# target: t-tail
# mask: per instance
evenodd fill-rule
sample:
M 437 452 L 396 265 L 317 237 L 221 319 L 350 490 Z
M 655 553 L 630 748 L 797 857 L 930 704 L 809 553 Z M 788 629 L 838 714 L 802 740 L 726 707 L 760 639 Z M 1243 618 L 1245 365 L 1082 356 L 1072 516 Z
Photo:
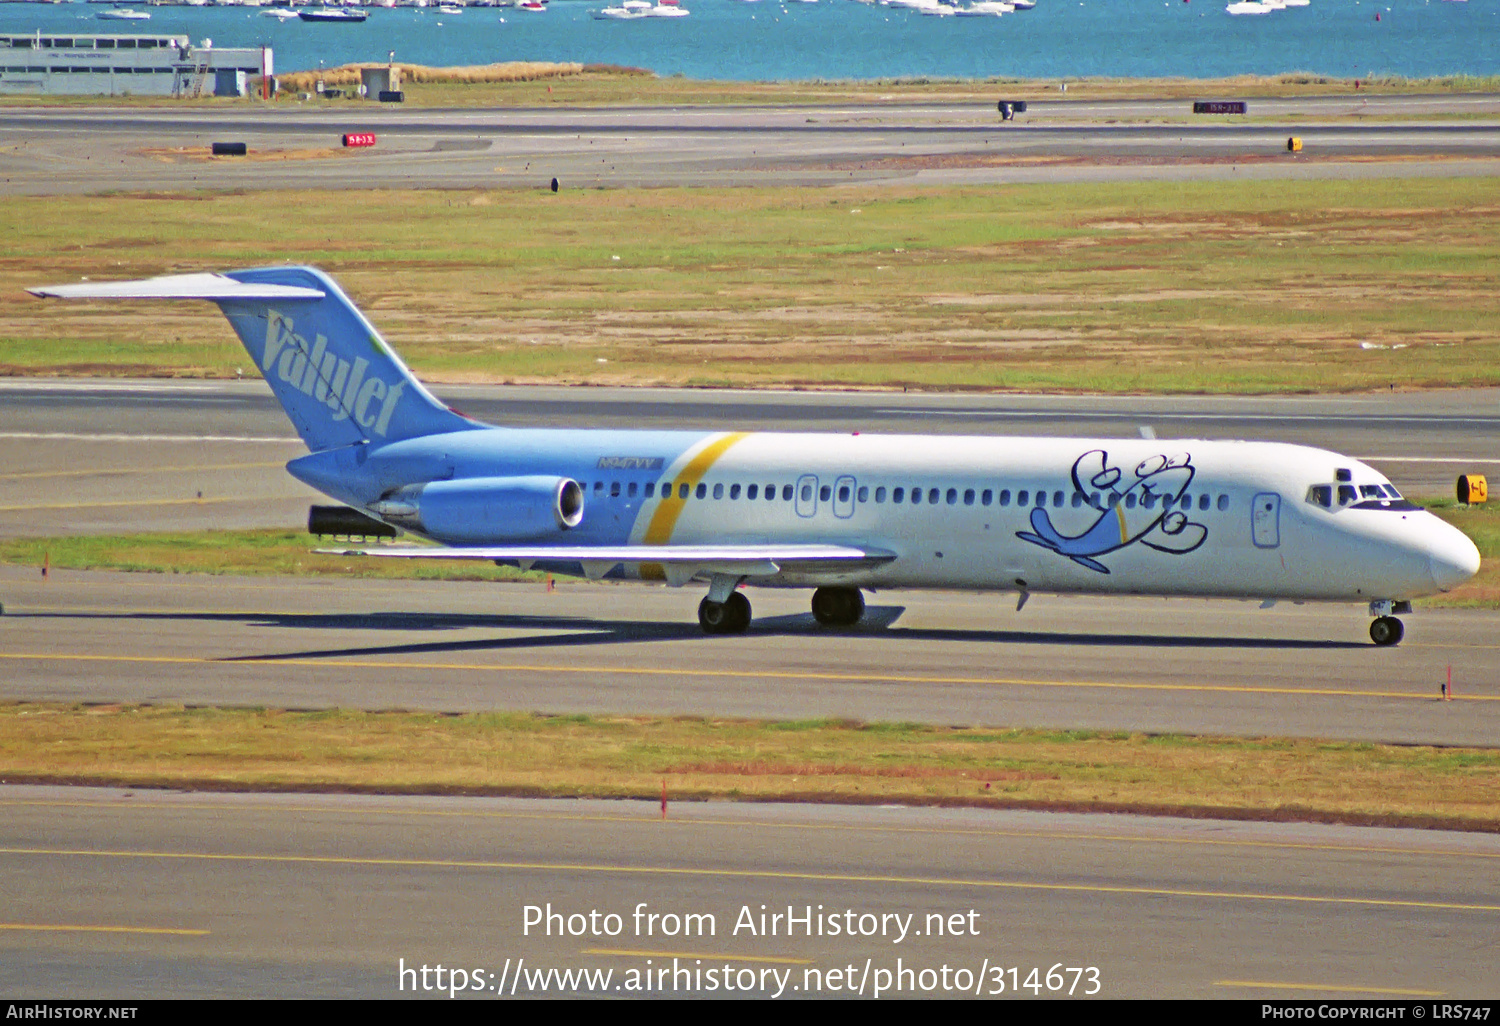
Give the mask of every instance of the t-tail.
M 422 385 L 331 278 L 312 267 L 275 267 L 214 274 L 175 275 L 137 281 L 78 284 L 29 289 L 37 296 L 85 299 L 200 299 L 215 302 L 224 313 L 305 443 L 315 452 L 368 442 L 379 443 L 482 427 L 438 402 Z

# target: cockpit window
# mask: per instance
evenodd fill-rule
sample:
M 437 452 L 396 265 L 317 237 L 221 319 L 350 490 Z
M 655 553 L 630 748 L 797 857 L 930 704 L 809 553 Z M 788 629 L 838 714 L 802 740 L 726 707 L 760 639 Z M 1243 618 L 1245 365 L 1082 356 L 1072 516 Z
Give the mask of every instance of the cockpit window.
M 1345 508 L 1395 510 L 1413 510 L 1421 508 L 1405 500 L 1393 486 L 1388 484 L 1316 484 L 1309 487 L 1305 502 L 1326 510 L 1337 510 Z

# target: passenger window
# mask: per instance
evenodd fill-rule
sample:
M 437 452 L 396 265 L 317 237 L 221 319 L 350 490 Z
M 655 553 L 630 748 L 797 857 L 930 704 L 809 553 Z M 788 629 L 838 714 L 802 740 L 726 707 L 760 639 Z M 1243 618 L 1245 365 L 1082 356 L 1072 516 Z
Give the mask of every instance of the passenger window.
M 802 485 L 801 494 L 801 499 L 804 501 L 810 501 L 812 496 L 812 487 L 810 484 Z
M 782 486 L 782 501 L 791 501 L 793 497 L 793 486 L 789 484 Z
M 1331 508 L 1333 490 L 1331 485 L 1324 484 L 1311 486 L 1307 496 L 1307 502 L 1325 509 Z
M 868 494 L 869 490 L 867 486 L 862 486 L 858 489 L 857 500 L 862 503 L 868 501 Z
M 610 497 L 619 497 L 621 490 L 621 486 L 619 481 L 613 481 L 610 485 Z
M 922 489 L 918 488 L 913 488 L 911 492 L 911 504 L 920 504 L 922 501 Z
M 644 487 L 644 498 L 653 498 L 655 490 L 655 482 L 647 482 Z
M 596 496 L 602 496 L 604 484 L 602 481 L 596 481 L 593 485 L 593 491 Z
M 1225 511 L 1229 509 L 1229 496 L 1222 494 L 1218 496 L 1217 505 L 1218 510 Z
M 875 494 L 875 502 L 878 504 L 883 504 L 886 498 L 887 490 L 884 486 L 876 487 Z
M 758 498 L 759 493 L 757 484 L 750 484 L 746 489 L 745 495 L 747 500 L 754 500 Z
M 731 500 L 738 499 L 741 489 L 741 487 L 737 482 L 729 488 L 729 497 Z
M 1064 504 L 1064 493 L 1062 490 L 1058 490 L 1053 493 L 1052 505 L 1056 508 L 1061 508 Z
M 1002 489 L 999 493 L 998 500 L 998 504 L 1003 507 L 1008 506 L 1011 500 L 1011 492 L 1007 489 Z
M 898 487 L 892 491 L 892 502 L 895 504 L 901 504 L 904 500 L 905 492 L 904 488 Z
M 1125 502 L 1126 508 L 1133 508 L 1137 505 L 1135 492 L 1131 491 L 1125 497 Z
M 633 498 L 637 496 L 639 487 L 637 482 L 631 481 L 628 486 L 628 496 Z
M 716 500 L 722 499 L 724 495 L 724 487 L 722 483 L 716 483 L 713 487 L 713 498 Z
M 976 494 L 974 489 L 966 489 L 964 493 L 964 505 L 971 506 L 975 503 Z
M 826 503 L 831 497 L 831 486 L 827 485 L 822 485 L 819 490 L 819 500 Z
M 1092 492 L 1089 497 L 1089 505 L 1094 508 L 1098 509 L 1102 509 L 1101 496 L 1099 492 Z
M 678 497 L 681 500 L 687 500 L 689 493 L 689 485 L 684 482 L 679 484 Z
M 838 500 L 840 503 L 848 502 L 850 497 L 850 489 L 847 485 L 839 487 Z
M 946 495 L 946 500 L 949 505 L 954 505 L 957 503 L 958 493 L 956 488 L 948 488 Z
M 1117 507 L 1121 500 L 1121 496 L 1117 493 L 1111 492 L 1108 497 L 1108 506 L 1112 509 Z
M 1046 508 L 1047 503 L 1047 493 L 1044 491 L 1038 491 L 1035 496 L 1034 504 L 1038 507 Z
M 1083 494 L 1075 491 L 1072 496 L 1071 505 L 1075 508 L 1079 508 L 1084 504 L 1085 498 Z
M 981 494 L 981 504 L 985 506 L 991 506 L 993 499 L 993 493 L 991 489 L 984 489 Z
M 1198 507 L 1200 511 L 1206 511 L 1210 509 L 1211 501 L 1211 497 L 1207 494 L 1202 494 L 1199 498 Z
M 1029 490 L 1020 490 L 1017 494 L 1017 505 L 1023 507 L 1028 505 L 1029 495 Z
M 928 504 L 939 504 L 941 494 L 941 490 L 937 488 L 930 488 L 928 495 Z
M 695 497 L 700 500 L 706 498 L 707 492 L 707 487 L 706 483 L 701 482 L 697 484 L 694 493 Z

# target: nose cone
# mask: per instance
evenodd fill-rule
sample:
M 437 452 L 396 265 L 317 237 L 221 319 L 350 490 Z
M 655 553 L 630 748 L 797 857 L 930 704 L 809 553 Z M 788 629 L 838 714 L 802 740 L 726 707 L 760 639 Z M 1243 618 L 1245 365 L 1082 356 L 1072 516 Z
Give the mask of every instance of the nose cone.
M 1478 549 L 1470 539 L 1457 529 L 1444 525 L 1447 529 L 1431 539 L 1428 546 L 1429 556 L 1429 572 L 1438 590 L 1446 592 L 1472 578 L 1480 568 L 1480 555 Z

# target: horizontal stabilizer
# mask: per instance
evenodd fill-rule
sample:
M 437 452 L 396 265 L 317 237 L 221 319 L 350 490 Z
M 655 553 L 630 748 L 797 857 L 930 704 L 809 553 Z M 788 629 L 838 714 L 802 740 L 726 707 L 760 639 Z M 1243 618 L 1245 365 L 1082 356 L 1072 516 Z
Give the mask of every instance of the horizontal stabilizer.
M 215 301 L 315 300 L 324 298 L 326 293 L 315 288 L 252 282 L 241 282 L 223 275 L 210 273 L 187 274 L 164 276 L 134 281 L 92 282 L 33 288 L 26 290 L 39 297 L 74 299 L 197 299 Z

